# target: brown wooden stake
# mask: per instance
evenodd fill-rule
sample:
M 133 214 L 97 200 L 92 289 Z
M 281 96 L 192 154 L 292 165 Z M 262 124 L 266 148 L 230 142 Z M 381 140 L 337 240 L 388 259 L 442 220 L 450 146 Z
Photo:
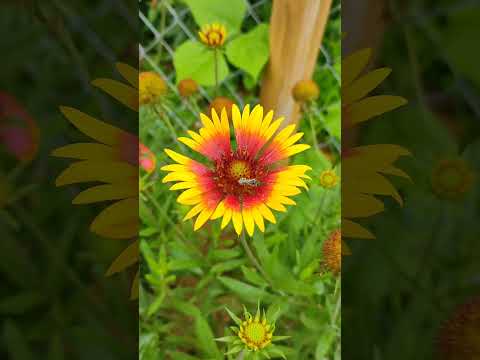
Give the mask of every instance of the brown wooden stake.
M 270 24 L 270 60 L 262 84 L 260 101 L 267 111 L 272 108 L 277 116 L 285 116 L 286 121 L 283 122 L 283 126 L 298 122 L 300 111 L 299 105 L 295 103 L 292 94 L 292 88 L 298 81 L 311 78 L 314 70 L 331 6 L 332 0 L 273 0 L 273 6 Z

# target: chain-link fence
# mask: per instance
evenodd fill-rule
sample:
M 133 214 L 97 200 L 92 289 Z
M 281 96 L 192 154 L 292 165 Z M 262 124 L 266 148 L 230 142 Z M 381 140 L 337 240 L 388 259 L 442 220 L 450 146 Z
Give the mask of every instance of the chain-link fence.
M 170 1 L 152 1 L 146 7 L 140 10 L 139 14 L 141 25 L 144 29 L 142 40 L 140 47 L 140 59 L 145 62 L 165 79 L 173 93 L 178 95 L 178 91 L 175 85 L 175 73 L 172 68 L 175 48 L 184 41 L 191 40 L 197 40 L 198 27 L 195 23 L 188 7 L 177 4 L 173 5 Z M 252 27 L 258 24 L 269 22 L 272 0 L 246 0 L 247 10 L 246 17 L 243 24 L 247 27 Z M 242 70 L 234 70 L 219 84 L 220 92 L 230 97 L 238 104 L 243 106 L 245 101 L 237 85 L 241 80 Z M 333 57 L 324 45 L 322 46 L 318 61 L 319 66 L 328 70 L 340 84 L 340 75 L 335 66 Z M 189 102 L 182 102 L 181 108 L 173 109 L 169 115 L 181 128 L 187 128 L 178 114 L 186 110 L 195 114 L 195 110 Z M 201 98 L 208 103 L 213 100 L 205 88 L 199 87 Z M 331 11 L 331 16 L 339 15 L 340 9 L 340 4 L 336 2 L 334 7 Z M 163 54 L 159 59 L 158 53 Z M 163 66 L 160 64 L 168 64 Z

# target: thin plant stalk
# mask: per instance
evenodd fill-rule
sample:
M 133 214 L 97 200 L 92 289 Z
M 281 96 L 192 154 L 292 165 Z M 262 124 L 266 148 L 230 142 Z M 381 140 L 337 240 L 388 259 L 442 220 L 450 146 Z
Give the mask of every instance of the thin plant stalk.
M 313 141 L 314 149 L 315 147 L 316 151 L 320 151 L 318 142 L 317 140 L 316 129 L 313 121 L 311 109 L 311 105 L 303 105 L 302 109 L 305 117 L 308 119 L 311 128 Z
M 215 76 L 215 95 L 218 96 L 219 87 L 218 80 L 219 77 L 218 72 L 218 49 L 216 48 L 214 48 L 214 58 Z
M 178 142 L 176 132 L 167 114 L 166 115 L 162 108 L 162 111 L 158 109 L 157 104 L 156 106 L 154 103 L 153 108 L 155 112 L 161 119 L 165 120 L 165 122 L 171 133 L 172 137 L 173 140 L 178 144 L 180 143 Z
M 272 284 L 272 283 L 269 277 L 266 273 L 263 268 L 254 255 L 248 244 L 247 239 L 246 241 L 245 231 L 242 231 L 242 233 L 240 237 L 240 241 L 248 257 L 252 263 L 255 267 L 270 284 Z

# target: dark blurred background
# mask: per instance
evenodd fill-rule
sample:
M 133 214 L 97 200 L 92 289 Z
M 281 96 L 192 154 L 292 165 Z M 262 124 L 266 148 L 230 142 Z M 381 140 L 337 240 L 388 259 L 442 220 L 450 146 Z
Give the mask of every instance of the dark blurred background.
M 343 135 L 343 147 L 370 144 L 398 144 L 409 150 L 413 156 L 400 158 L 395 164 L 409 174 L 413 182 L 387 175 L 405 201 L 403 208 L 391 198 L 378 196 L 385 205 L 385 211 L 358 221 L 377 236 L 372 240 L 345 239 L 353 254 L 343 258 L 342 341 L 343 359 L 480 359 L 480 228 L 479 215 L 480 193 L 478 188 L 480 164 L 480 98 L 479 35 L 480 1 L 424 0 L 366 0 L 361 2 L 346 0 L 342 4 L 343 31 L 347 34 L 343 41 L 343 56 L 365 47 L 373 48 L 374 58 L 369 68 L 391 67 L 393 72 L 374 93 L 399 95 L 408 99 L 407 105 L 371 120 Z M 342 198 L 343 205 L 350 200 Z
M 0 48 L 2 52 L 0 72 L 0 319 L 0 359 L 137 359 L 137 316 L 138 302 L 130 300 L 131 272 L 105 277 L 106 269 L 126 245 L 123 241 L 100 238 L 89 231 L 91 221 L 105 205 L 87 206 L 72 205 L 71 201 L 84 185 L 55 188 L 55 179 L 71 161 L 50 157 L 51 151 L 62 145 L 85 140 L 84 136 L 67 121 L 59 111 L 59 105 L 71 106 L 133 133 L 138 134 L 138 114 L 126 108 L 89 84 L 97 77 L 121 78 L 115 69 L 115 62 L 122 61 L 138 67 L 138 2 L 133 0 L 106 1 L 6 0 L 0 1 Z

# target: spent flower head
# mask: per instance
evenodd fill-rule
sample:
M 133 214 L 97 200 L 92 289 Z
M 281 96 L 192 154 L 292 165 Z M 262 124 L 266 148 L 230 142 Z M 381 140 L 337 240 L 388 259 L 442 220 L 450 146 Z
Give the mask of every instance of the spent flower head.
M 223 109 L 225 108 L 228 117 L 231 118 L 232 112 L 232 106 L 235 104 L 234 101 L 227 97 L 219 96 L 215 98 L 214 98 L 210 104 L 208 109 L 210 114 L 211 113 L 213 108 L 215 110 L 217 114 L 221 114 Z
M 213 48 L 217 48 L 223 46 L 227 36 L 226 27 L 218 23 L 206 24 L 198 33 L 201 42 L 207 46 Z
M 341 263 L 342 249 L 341 230 L 334 230 L 329 236 L 323 243 L 323 264 L 325 268 L 334 274 L 337 274 L 341 272 Z
M 139 101 L 141 105 L 149 104 L 156 101 L 160 97 L 166 94 L 168 89 L 166 83 L 160 75 L 152 71 L 142 72 L 139 75 Z
M 293 98 L 298 102 L 301 103 L 305 102 L 312 101 L 318 98 L 320 92 L 317 84 L 312 80 L 302 80 L 297 82 L 294 87 L 292 91 Z
M 250 355 L 255 354 L 262 355 L 267 358 L 274 355 L 285 358 L 283 352 L 276 347 L 272 342 L 283 340 L 289 338 L 289 336 L 274 336 L 275 326 L 274 322 L 268 320 L 264 310 L 260 311 L 260 301 L 257 306 L 257 311 L 254 317 L 244 306 L 244 315 L 243 320 L 239 318 L 227 308 L 225 309 L 236 325 L 229 328 L 236 334 L 233 336 L 226 336 L 215 340 L 228 343 L 230 345 L 229 350 L 225 355 L 231 355 L 243 351 L 246 359 L 248 359 Z
M 198 91 L 198 85 L 196 81 L 192 79 L 188 78 L 189 79 L 184 79 L 179 82 L 177 86 L 180 94 L 183 97 L 188 97 L 193 95 L 197 93 Z
M 480 359 L 480 296 L 476 296 L 456 308 L 453 313 L 442 326 L 437 337 L 437 349 L 440 356 L 439 360 L 467 360 Z

